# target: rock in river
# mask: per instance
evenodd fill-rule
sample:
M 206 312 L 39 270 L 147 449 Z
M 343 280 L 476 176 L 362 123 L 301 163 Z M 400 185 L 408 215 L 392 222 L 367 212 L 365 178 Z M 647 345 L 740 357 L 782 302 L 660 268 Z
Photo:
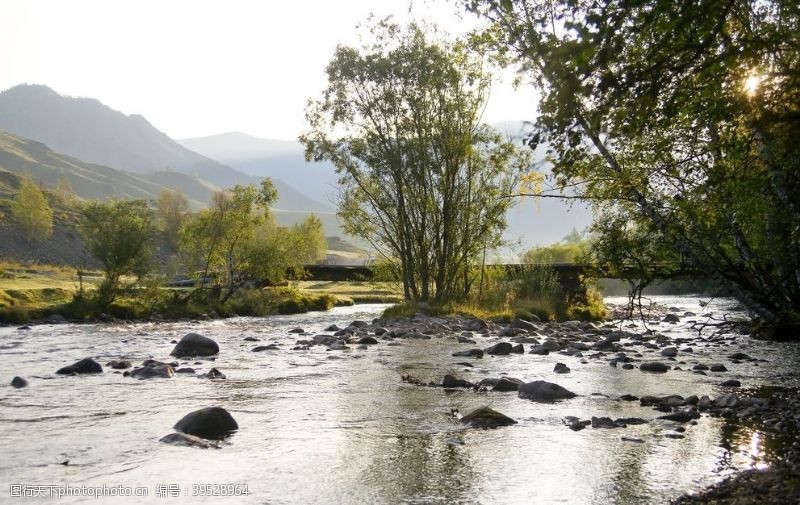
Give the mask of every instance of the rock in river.
M 181 357 L 210 356 L 219 353 L 219 346 L 214 340 L 195 333 L 189 333 L 182 338 L 169 355 Z
M 65 375 L 76 374 L 87 374 L 102 373 L 102 366 L 91 358 L 85 358 L 69 366 L 63 367 L 55 373 Z
M 680 423 L 685 423 L 700 417 L 700 415 L 697 411 L 691 410 L 682 410 L 670 414 L 657 417 L 660 419 L 668 420 Z
M 452 375 L 448 374 L 443 377 L 442 386 L 445 388 L 473 388 L 475 385 L 465 380 L 459 379 Z
M 659 373 L 666 373 L 670 368 L 669 366 L 663 363 L 659 362 L 645 362 L 640 365 L 640 370 L 644 372 Z
M 678 351 L 676 347 L 667 347 L 663 349 L 662 349 L 660 354 L 665 357 L 676 357 L 678 353 Z
M 131 367 L 132 366 L 130 362 L 131 361 L 123 360 L 113 360 L 106 363 L 106 366 L 110 367 L 110 368 L 119 370 L 120 369 L 126 369 Z
M 460 351 L 453 353 L 452 356 L 459 357 L 477 357 L 479 358 L 483 356 L 483 350 L 479 349 L 469 349 L 471 350 Z
M 495 355 L 507 355 L 511 353 L 513 348 L 512 344 L 505 342 L 500 342 L 490 347 L 485 350 L 486 354 Z
M 591 420 L 591 424 L 592 428 L 616 428 L 621 427 L 614 422 L 611 418 L 607 417 L 598 417 L 592 416 Z
M 167 364 L 157 364 L 159 365 L 148 366 L 137 368 L 131 371 L 129 375 L 132 377 L 140 379 L 161 378 L 171 378 L 174 374 L 173 368 Z
M 519 386 L 519 390 L 518 397 L 526 399 L 544 402 L 573 398 L 576 394 L 556 384 L 544 381 L 533 381 Z
M 484 428 L 493 428 L 517 424 L 517 422 L 509 417 L 488 407 L 481 407 L 463 416 L 460 420 L 460 422 L 471 427 Z
M 556 363 L 555 367 L 554 368 L 554 372 L 559 374 L 570 373 L 570 369 L 566 364 L 558 362 L 560 363 Z
M 493 391 L 518 391 L 519 387 L 524 383 L 519 379 L 504 376 L 499 379 L 493 387 Z
M 28 386 L 28 381 L 21 377 L 17 376 L 15 376 L 11 381 L 10 385 L 13 387 L 18 388 L 23 388 L 27 386 Z
M 252 349 L 251 348 L 251 352 L 275 351 L 276 351 L 280 350 L 278 346 L 275 344 L 270 344 L 268 345 L 257 346 Z
M 180 432 L 211 440 L 223 438 L 231 434 L 239 428 L 237 423 L 228 411 L 220 407 L 208 407 L 191 412 L 182 418 L 175 424 L 174 429 Z

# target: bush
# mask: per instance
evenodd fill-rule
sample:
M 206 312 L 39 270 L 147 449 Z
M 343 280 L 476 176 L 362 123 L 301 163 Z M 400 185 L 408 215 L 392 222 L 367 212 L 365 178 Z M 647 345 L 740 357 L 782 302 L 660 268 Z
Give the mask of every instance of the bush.
M 11 324 L 24 324 L 30 321 L 30 316 L 27 310 L 23 307 L 17 306 L 13 306 L 0 309 L 0 322 Z

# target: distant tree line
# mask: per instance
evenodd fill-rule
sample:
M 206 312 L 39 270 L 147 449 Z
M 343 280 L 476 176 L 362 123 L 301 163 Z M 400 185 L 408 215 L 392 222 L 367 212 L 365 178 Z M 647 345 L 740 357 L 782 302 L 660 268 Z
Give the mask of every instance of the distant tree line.
M 129 278 L 139 285 L 148 284 L 148 279 L 160 274 L 154 256 L 158 248 L 166 249 L 166 254 L 174 254 L 180 270 L 196 278 L 196 288 L 187 298 L 206 292 L 223 304 L 244 286 L 261 286 L 282 282 L 291 271 L 302 275 L 303 265 L 323 259 L 327 246 L 321 221 L 311 213 L 303 222 L 290 227 L 278 227 L 269 209 L 278 196 L 270 179 L 264 179 L 260 186 L 237 186 L 214 194 L 208 207 L 195 213 L 190 212 L 188 201 L 180 191 L 163 190 L 155 202 L 141 200 L 77 201 L 67 184 L 60 183 L 53 195 L 57 201 L 79 212 L 77 228 L 88 250 L 103 268 L 104 280 L 91 296 L 100 309 L 112 304 Z M 35 182 L 28 178 L 23 178 L 20 189 L 11 201 L 11 213 L 15 225 L 29 242 L 46 240 L 53 230 L 53 213 L 45 194 Z

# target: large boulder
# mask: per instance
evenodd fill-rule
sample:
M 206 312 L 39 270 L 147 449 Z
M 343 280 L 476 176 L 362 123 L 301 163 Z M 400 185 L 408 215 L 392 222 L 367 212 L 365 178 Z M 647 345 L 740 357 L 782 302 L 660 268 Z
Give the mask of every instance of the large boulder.
M 170 354 L 171 356 L 182 357 L 209 356 L 219 353 L 219 345 L 213 340 L 196 333 L 189 333 L 180 340 Z
M 91 358 L 85 358 L 69 366 L 63 367 L 55 373 L 65 375 L 80 374 L 89 374 L 102 373 L 102 366 Z
M 573 398 L 576 394 L 559 385 L 544 381 L 533 381 L 519 386 L 518 395 L 521 398 L 543 402 L 548 402 L 557 400 Z
M 488 407 L 481 407 L 461 417 L 460 422 L 471 427 L 484 428 L 493 428 L 517 424 L 517 422 L 513 419 Z
M 237 423 L 228 411 L 221 407 L 208 407 L 191 412 L 183 417 L 174 425 L 174 429 L 180 432 L 211 440 L 221 439 L 230 435 L 239 428 Z

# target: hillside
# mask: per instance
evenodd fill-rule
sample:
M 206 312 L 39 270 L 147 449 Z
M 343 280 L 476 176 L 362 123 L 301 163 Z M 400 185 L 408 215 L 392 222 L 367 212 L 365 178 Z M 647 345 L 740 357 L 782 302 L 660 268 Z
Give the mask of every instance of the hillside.
M 304 156 L 304 148 L 299 142 L 264 139 L 237 132 L 233 132 L 211 136 L 178 140 L 183 146 L 203 155 L 226 164 L 249 175 L 259 177 L 270 177 L 282 181 L 301 192 L 307 197 L 325 204 L 325 208 L 316 208 L 315 211 L 333 211 L 335 206 L 336 187 L 338 177 L 332 164 L 327 162 L 316 163 L 306 162 Z
M 18 175 L 27 175 L 40 182 L 46 187 L 54 188 L 62 177 L 69 181 L 76 195 L 85 199 L 155 199 L 164 189 L 180 189 L 186 194 L 194 208 L 200 208 L 206 204 L 216 187 L 189 175 L 174 173 L 158 173 L 146 175 L 131 174 L 101 165 L 84 162 L 69 156 L 55 152 L 42 143 L 27 139 L 0 129 L 0 169 Z
M 126 115 L 107 106 L 95 99 L 63 96 L 43 85 L 19 85 L 0 93 L 0 127 L 16 134 L 44 143 L 53 150 L 85 161 L 139 174 L 164 171 L 172 171 L 196 176 L 221 187 L 228 187 L 238 183 L 256 182 L 249 176 L 185 148 L 154 127 L 141 115 Z

